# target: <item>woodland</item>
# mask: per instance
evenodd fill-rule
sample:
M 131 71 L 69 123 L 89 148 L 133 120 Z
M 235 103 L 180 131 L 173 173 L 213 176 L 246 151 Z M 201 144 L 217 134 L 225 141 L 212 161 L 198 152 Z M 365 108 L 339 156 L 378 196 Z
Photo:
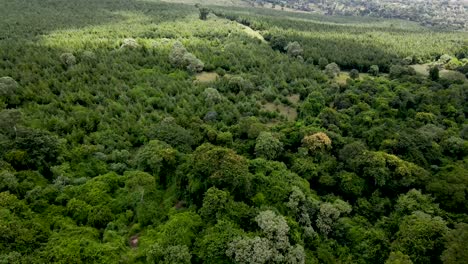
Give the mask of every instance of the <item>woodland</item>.
M 167 2 L 151 0 L 2 0 L 0 11 L 0 263 L 175 263 L 280 263 L 299 264 L 310 263 L 455 264 L 468 263 L 468 32 L 429 29 L 411 21 L 370 17 L 330 16 L 249 7 Z

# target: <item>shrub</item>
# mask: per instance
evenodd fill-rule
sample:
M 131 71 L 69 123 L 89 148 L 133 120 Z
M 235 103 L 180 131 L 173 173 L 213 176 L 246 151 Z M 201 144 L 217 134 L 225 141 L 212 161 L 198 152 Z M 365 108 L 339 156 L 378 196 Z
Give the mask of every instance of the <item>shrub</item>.
M 76 57 L 71 53 L 62 53 L 60 57 L 62 64 L 66 67 L 71 67 L 76 64 Z
M 340 70 L 339 66 L 335 63 L 330 63 L 325 67 L 325 71 L 326 75 L 330 78 L 334 78 L 338 76 L 340 72 Z
M 123 49 L 134 49 L 139 47 L 139 45 L 135 39 L 131 38 L 127 38 L 125 39 L 124 39 L 120 48 Z

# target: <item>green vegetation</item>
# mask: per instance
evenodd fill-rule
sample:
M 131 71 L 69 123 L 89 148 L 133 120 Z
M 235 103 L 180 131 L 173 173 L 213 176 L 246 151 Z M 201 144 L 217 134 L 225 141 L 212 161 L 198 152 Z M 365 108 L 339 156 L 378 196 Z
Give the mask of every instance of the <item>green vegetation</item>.
M 0 29 L 0 263 L 449 263 L 468 263 L 465 247 L 468 231 L 468 98 L 466 33 L 432 31 L 405 21 L 336 17 L 238 7 L 198 6 L 156 1 L 123 0 L 23 0 L 2 2 Z M 418 73 L 414 65 L 425 62 L 430 71 Z
M 270 7 L 281 6 L 283 10 L 285 7 L 289 10 L 298 10 L 325 14 L 330 15 L 357 16 L 364 16 L 388 18 L 396 18 L 415 21 L 423 25 L 438 28 L 461 29 L 468 30 L 468 20 L 467 16 L 468 12 L 468 6 L 466 1 L 462 0 L 441 1 L 419 0 L 319 0 L 245 0 L 253 5 L 257 5 L 267 7 L 265 3 L 270 3 Z

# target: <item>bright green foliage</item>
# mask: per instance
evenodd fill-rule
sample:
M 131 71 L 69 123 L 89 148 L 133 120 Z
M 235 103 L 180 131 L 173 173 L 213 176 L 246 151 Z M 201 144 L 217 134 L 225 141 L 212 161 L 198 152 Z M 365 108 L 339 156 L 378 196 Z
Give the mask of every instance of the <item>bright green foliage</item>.
M 135 39 L 131 38 L 127 38 L 122 41 L 122 45 L 119 47 L 122 49 L 135 49 L 139 47 L 139 45 Z
M 386 263 L 465 263 L 468 182 L 467 65 L 466 32 L 437 31 L 406 21 L 280 11 L 246 6 L 254 1 L 209 0 L 205 3 L 213 15 L 203 17 L 203 7 L 166 1 L 27 0 L 2 2 L 0 33 L 0 263 Z M 426 64 L 441 68 L 439 79 L 427 77 Z M 275 4 L 290 8 L 290 0 Z M 243 6 L 214 6 L 230 2 Z M 334 3 L 337 13 L 343 7 Z M 346 80 L 347 71 L 354 80 Z
M 166 250 L 171 246 L 185 246 L 190 248 L 195 240 L 198 233 L 201 227 L 203 222 L 199 215 L 193 212 L 186 211 L 188 212 L 177 213 L 170 215 L 168 221 L 152 230 L 150 230 L 148 236 L 154 238 L 157 243 Z
M 268 132 L 261 132 L 259 136 L 257 137 L 256 142 L 255 149 L 255 153 L 257 157 L 261 157 L 267 159 L 276 159 L 281 153 L 283 149 L 283 145 L 280 140 L 275 137 L 272 133 Z
M 191 263 L 191 255 L 187 246 L 183 245 L 184 246 L 170 246 L 166 248 L 161 247 L 159 244 L 153 244 L 147 253 L 147 257 L 146 259 L 148 263 L 157 263 L 170 264 L 174 263 L 189 264 Z
M 212 187 L 206 191 L 203 200 L 203 204 L 200 210 L 200 216 L 207 221 L 214 221 L 220 218 L 222 213 L 224 213 L 227 208 L 226 208 L 230 198 L 228 192 L 222 191 L 214 187 Z
M 419 211 L 417 211 L 412 214 L 405 217 L 403 219 L 396 234 L 396 239 L 392 244 L 392 249 L 396 251 L 400 251 L 410 256 L 411 260 L 415 263 L 425 263 L 437 261 L 443 250 L 443 236 L 447 233 L 448 229 L 444 220 L 439 217 L 435 217 Z
M 395 211 L 402 216 L 411 214 L 412 212 L 419 211 L 429 214 L 438 214 L 439 210 L 438 205 L 433 203 L 434 199 L 427 195 L 422 194 L 420 191 L 413 189 L 406 194 L 399 196 L 395 206 Z
M 399 251 L 395 252 L 391 252 L 389 257 L 385 262 L 385 264 L 413 264 L 409 256 L 404 254 Z
M 224 220 L 219 220 L 217 224 L 207 229 L 203 232 L 201 237 L 198 238 L 196 242 L 197 250 L 197 255 L 206 263 L 228 263 L 230 262 L 226 252 L 228 248 L 228 243 L 237 237 L 243 235 L 243 230 L 232 222 Z

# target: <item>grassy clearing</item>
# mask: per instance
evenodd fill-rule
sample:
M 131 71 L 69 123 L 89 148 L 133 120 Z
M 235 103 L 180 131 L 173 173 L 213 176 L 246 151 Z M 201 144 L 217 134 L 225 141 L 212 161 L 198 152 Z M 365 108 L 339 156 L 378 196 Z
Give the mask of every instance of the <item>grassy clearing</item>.
M 342 71 L 336 79 L 335 79 L 337 83 L 341 84 L 345 84 L 348 78 L 350 80 L 349 71 Z M 362 80 L 367 77 L 370 77 L 371 75 L 367 73 L 360 73 L 359 76 L 358 80 Z
M 213 82 L 217 80 L 219 76 L 217 73 L 213 72 L 202 72 L 196 75 L 196 81 L 202 83 L 206 83 Z
M 285 117 L 288 121 L 293 121 L 297 119 L 298 114 L 296 109 L 292 107 L 284 105 L 285 104 L 275 104 L 270 102 L 263 105 L 263 109 L 270 112 L 278 112 L 281 116 Z

